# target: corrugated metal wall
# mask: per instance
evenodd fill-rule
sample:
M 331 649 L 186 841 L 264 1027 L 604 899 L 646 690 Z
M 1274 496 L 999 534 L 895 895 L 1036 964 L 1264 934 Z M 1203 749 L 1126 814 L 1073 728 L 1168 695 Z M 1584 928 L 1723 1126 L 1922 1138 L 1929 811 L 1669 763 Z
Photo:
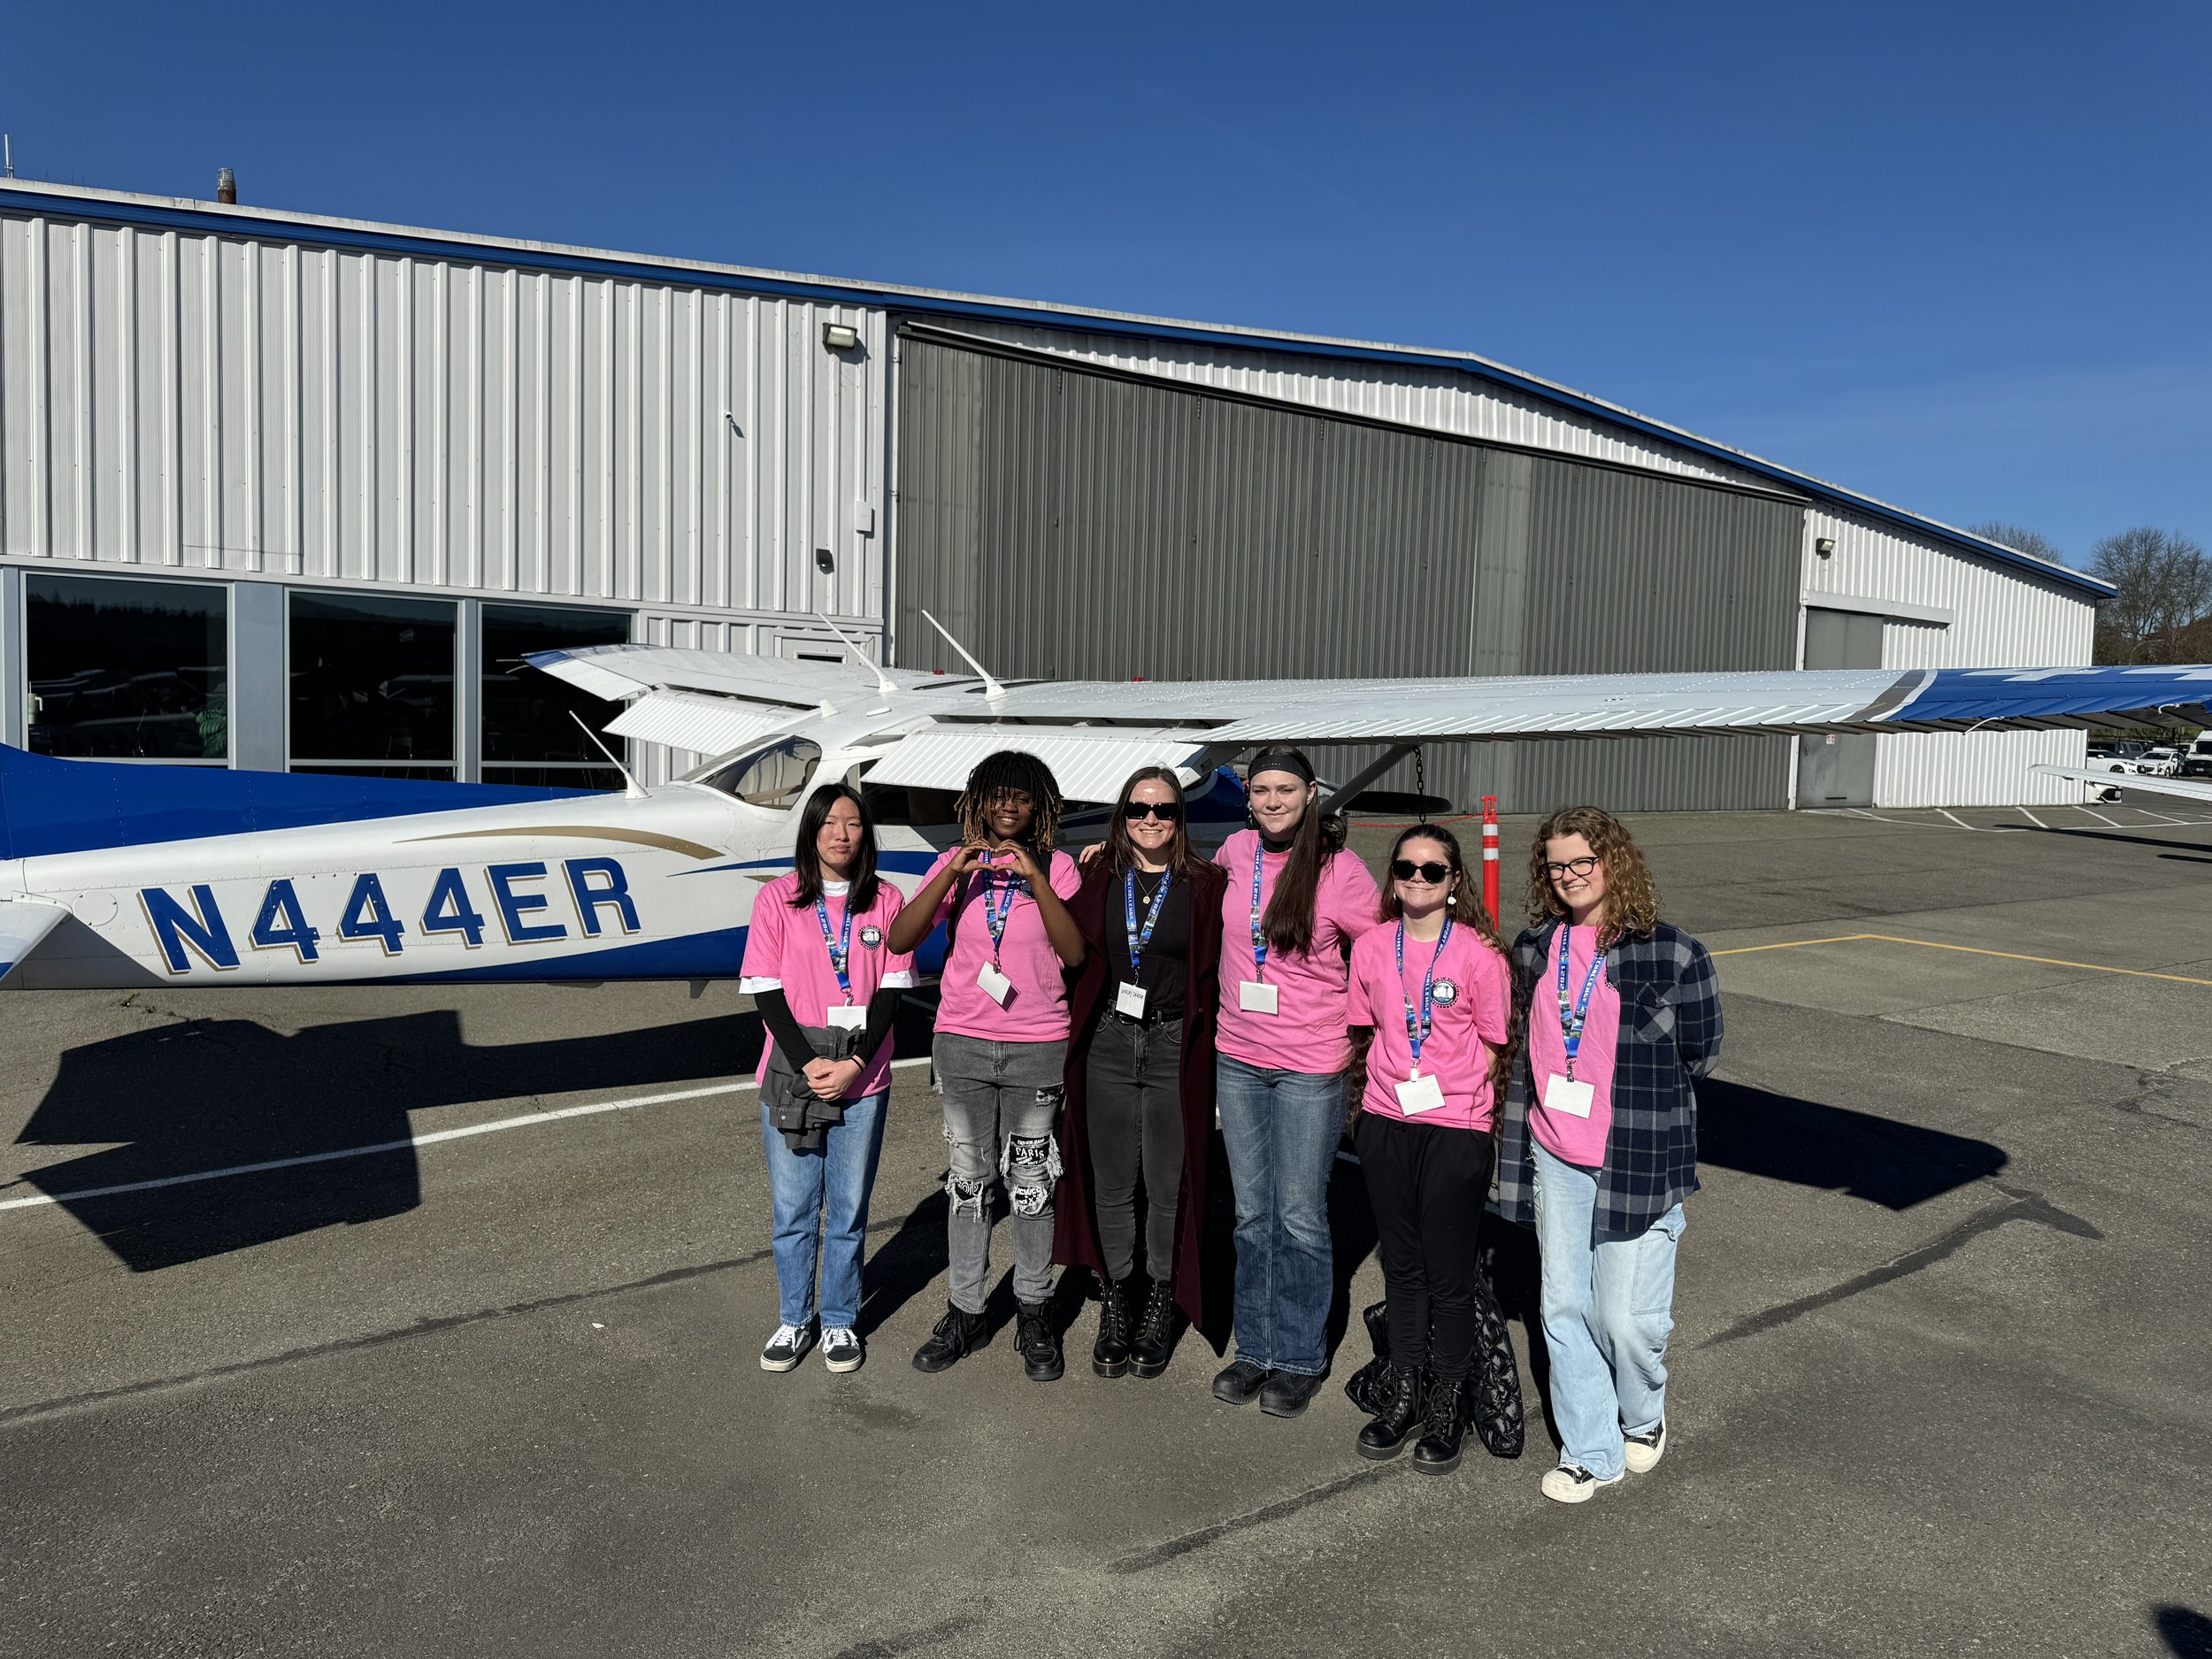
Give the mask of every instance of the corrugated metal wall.
M 879 618 L 881 562 L 856 525 L 854 503 L 879 503 L 886 434 L 881 311 L 648 282 L 318 247 L 303 242 L 148 230 L 82 217 L 0 213 L 0 554 L 423 589 Z M 833 355 L 821 345 L 822 323 L 834 319 L 861 330 L 861 348 Z M 833 552 L 834 574 L 817 572 L 816 549 Z
M 2095 610 L 2071 590 L 1913 541 L 1880 526 L 1816 507 L 1807 512 L 1803 585 L 1808 603 L 1818 604 L 1823 595 L 1873 595 L 1952 611 L 1952 622 L 1940 627 L 1891 621 L 1883 629 L 1883 666 L 1899 669 L 2078 664 L 2090 661 Z M 1987 805 L 2076 802 L 2085 798 L 2081 786 L 2029 773 L 2035 763 L 2080 765 L 2086 748 L 2085 733 L 2052 732 L 1884 736 L 1878 739 L 1874 795 L 1878 807 Z M 1823 537 L 1836 544 L 1831 557 L 1818 557 L 1814 546 Z
M 1786 667 L 1793 661 L 1801 509 L 1789 502 L 1350 423 L 907 337 L 900 341 L 895 657 L 910 666 L 957 666 L 918 615 L 929 609 L 1001 675 L 1087 678 L 1408 674 Z M 1774 807 L 1786 803 L 1787 740 L 1651 740 L 1455 746 L 1431 757 L 1431 788 L 1460 800 L 1494 791 L 1513 812 L 1595 797 L 1623 808 Z M 1341 771 L 1356 765 L 1360 750 L 1333 757 Z

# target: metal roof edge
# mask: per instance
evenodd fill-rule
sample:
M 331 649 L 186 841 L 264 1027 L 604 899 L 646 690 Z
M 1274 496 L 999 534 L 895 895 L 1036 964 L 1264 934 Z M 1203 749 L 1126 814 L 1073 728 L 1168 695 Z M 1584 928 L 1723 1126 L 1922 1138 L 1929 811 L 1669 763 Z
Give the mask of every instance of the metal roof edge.
M 95 218 L 211 234 L 239 234 L 262 224 L 341 248 L 496 258 L 517 267 L 664 280 L 676 277 L 701 287 L 1051 326 L 1056 319 L 1078 322 L 1091 331 L 1216 345 L 1230 343 L 1356 361 L 1455 370 L 1770 480 L 1978 557 L 2102 599 L 2117 589 L 2087 572 L 2039 560 L 1949 526 L 1471 352 L 1183 320 L 1136 313 L 821 276 L 312 214 L 22 180 L 0 182 L 0 209 L 39 212 L 53 200 L 84 204 Z

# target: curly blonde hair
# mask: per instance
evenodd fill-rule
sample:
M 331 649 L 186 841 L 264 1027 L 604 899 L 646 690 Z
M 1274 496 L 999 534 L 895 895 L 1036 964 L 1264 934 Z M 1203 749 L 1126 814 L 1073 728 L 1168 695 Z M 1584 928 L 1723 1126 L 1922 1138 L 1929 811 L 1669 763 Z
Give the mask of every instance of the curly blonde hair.
M 1532 923 L 1569 915 L 1568 906 L 1557 896 L 1545 870 L 1548 841 L 1578 833 L 1585 839 L 1605 872 L 1607 887 L 1600 938 L 1601 946 L 1609 946 L 1620 937 L 1649 935 L 1659 918 L 1660 897 L 1645 858 L 1625 826 L 1601 808 L 1580 806 L 1555 810 L 1544 819 L 1535 833 L 1530 860 L 1529 913 Z

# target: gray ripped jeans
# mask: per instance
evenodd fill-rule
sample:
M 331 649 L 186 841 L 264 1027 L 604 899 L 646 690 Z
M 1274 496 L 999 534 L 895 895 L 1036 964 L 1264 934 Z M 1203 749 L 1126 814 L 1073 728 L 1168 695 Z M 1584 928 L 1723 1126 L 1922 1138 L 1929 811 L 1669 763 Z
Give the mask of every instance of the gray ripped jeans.
M 941 1032 L 935 1038 L 933 1060 L 943 1095 L 944 1135 L 949 1147 L 949 1300 L 971 1315 L 982 1313 L 988 1291 L 993 1183 L 1002 1181 L 1007 1192 L 1015 1262 L 1013 1282 L 1018 1301 L 1034 1305 L 1050 1298 L 1055 1226 L 1052 1190 L 1062 1168 L 1055 1129 L 1064 1094 L 1065 1041 L 999 1041 Z

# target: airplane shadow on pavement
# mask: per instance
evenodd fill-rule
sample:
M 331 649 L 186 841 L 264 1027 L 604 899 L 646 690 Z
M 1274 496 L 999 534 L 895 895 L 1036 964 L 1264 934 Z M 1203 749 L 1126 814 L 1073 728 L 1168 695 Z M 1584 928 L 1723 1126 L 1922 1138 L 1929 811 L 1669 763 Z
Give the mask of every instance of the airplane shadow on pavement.
M 373 1221 L 414 1210 L 422 1199 L 413 1135 L 448 1125 L 413 1114 L 488 1102 L 519 1102 L 602 1092 L 629 1094 L 748 1075 L 763 1041 L 757 1015 L 734 1015 L 617 1033 L 486 1047 L 465 1041 L 458 1013 L 447 1010 L 316 1026 L 288 1035 L 249 1020 L 193 1020 L 79 1047 L 64 1054 L 57 1076 L 17 1139 L 19 1146 L 120 1143 L 24 1173 L 17 1186 L 50 1194 L 134 1271 L 150 1271 L 334 1225 Z M 317 1161 L 208 1181 L 180 1180 L 204 1171 L 302 1159 Z M 150 1182 L 176 1183 L 96 1197 L 73 1195 Z M 317 1156 L 388 1144 L 388 1149 L 325 1162 Z M 902 1043 L 927 1040 L 902 1018 Z M 757 1156 L 757 1136 L 741 1140 Z

